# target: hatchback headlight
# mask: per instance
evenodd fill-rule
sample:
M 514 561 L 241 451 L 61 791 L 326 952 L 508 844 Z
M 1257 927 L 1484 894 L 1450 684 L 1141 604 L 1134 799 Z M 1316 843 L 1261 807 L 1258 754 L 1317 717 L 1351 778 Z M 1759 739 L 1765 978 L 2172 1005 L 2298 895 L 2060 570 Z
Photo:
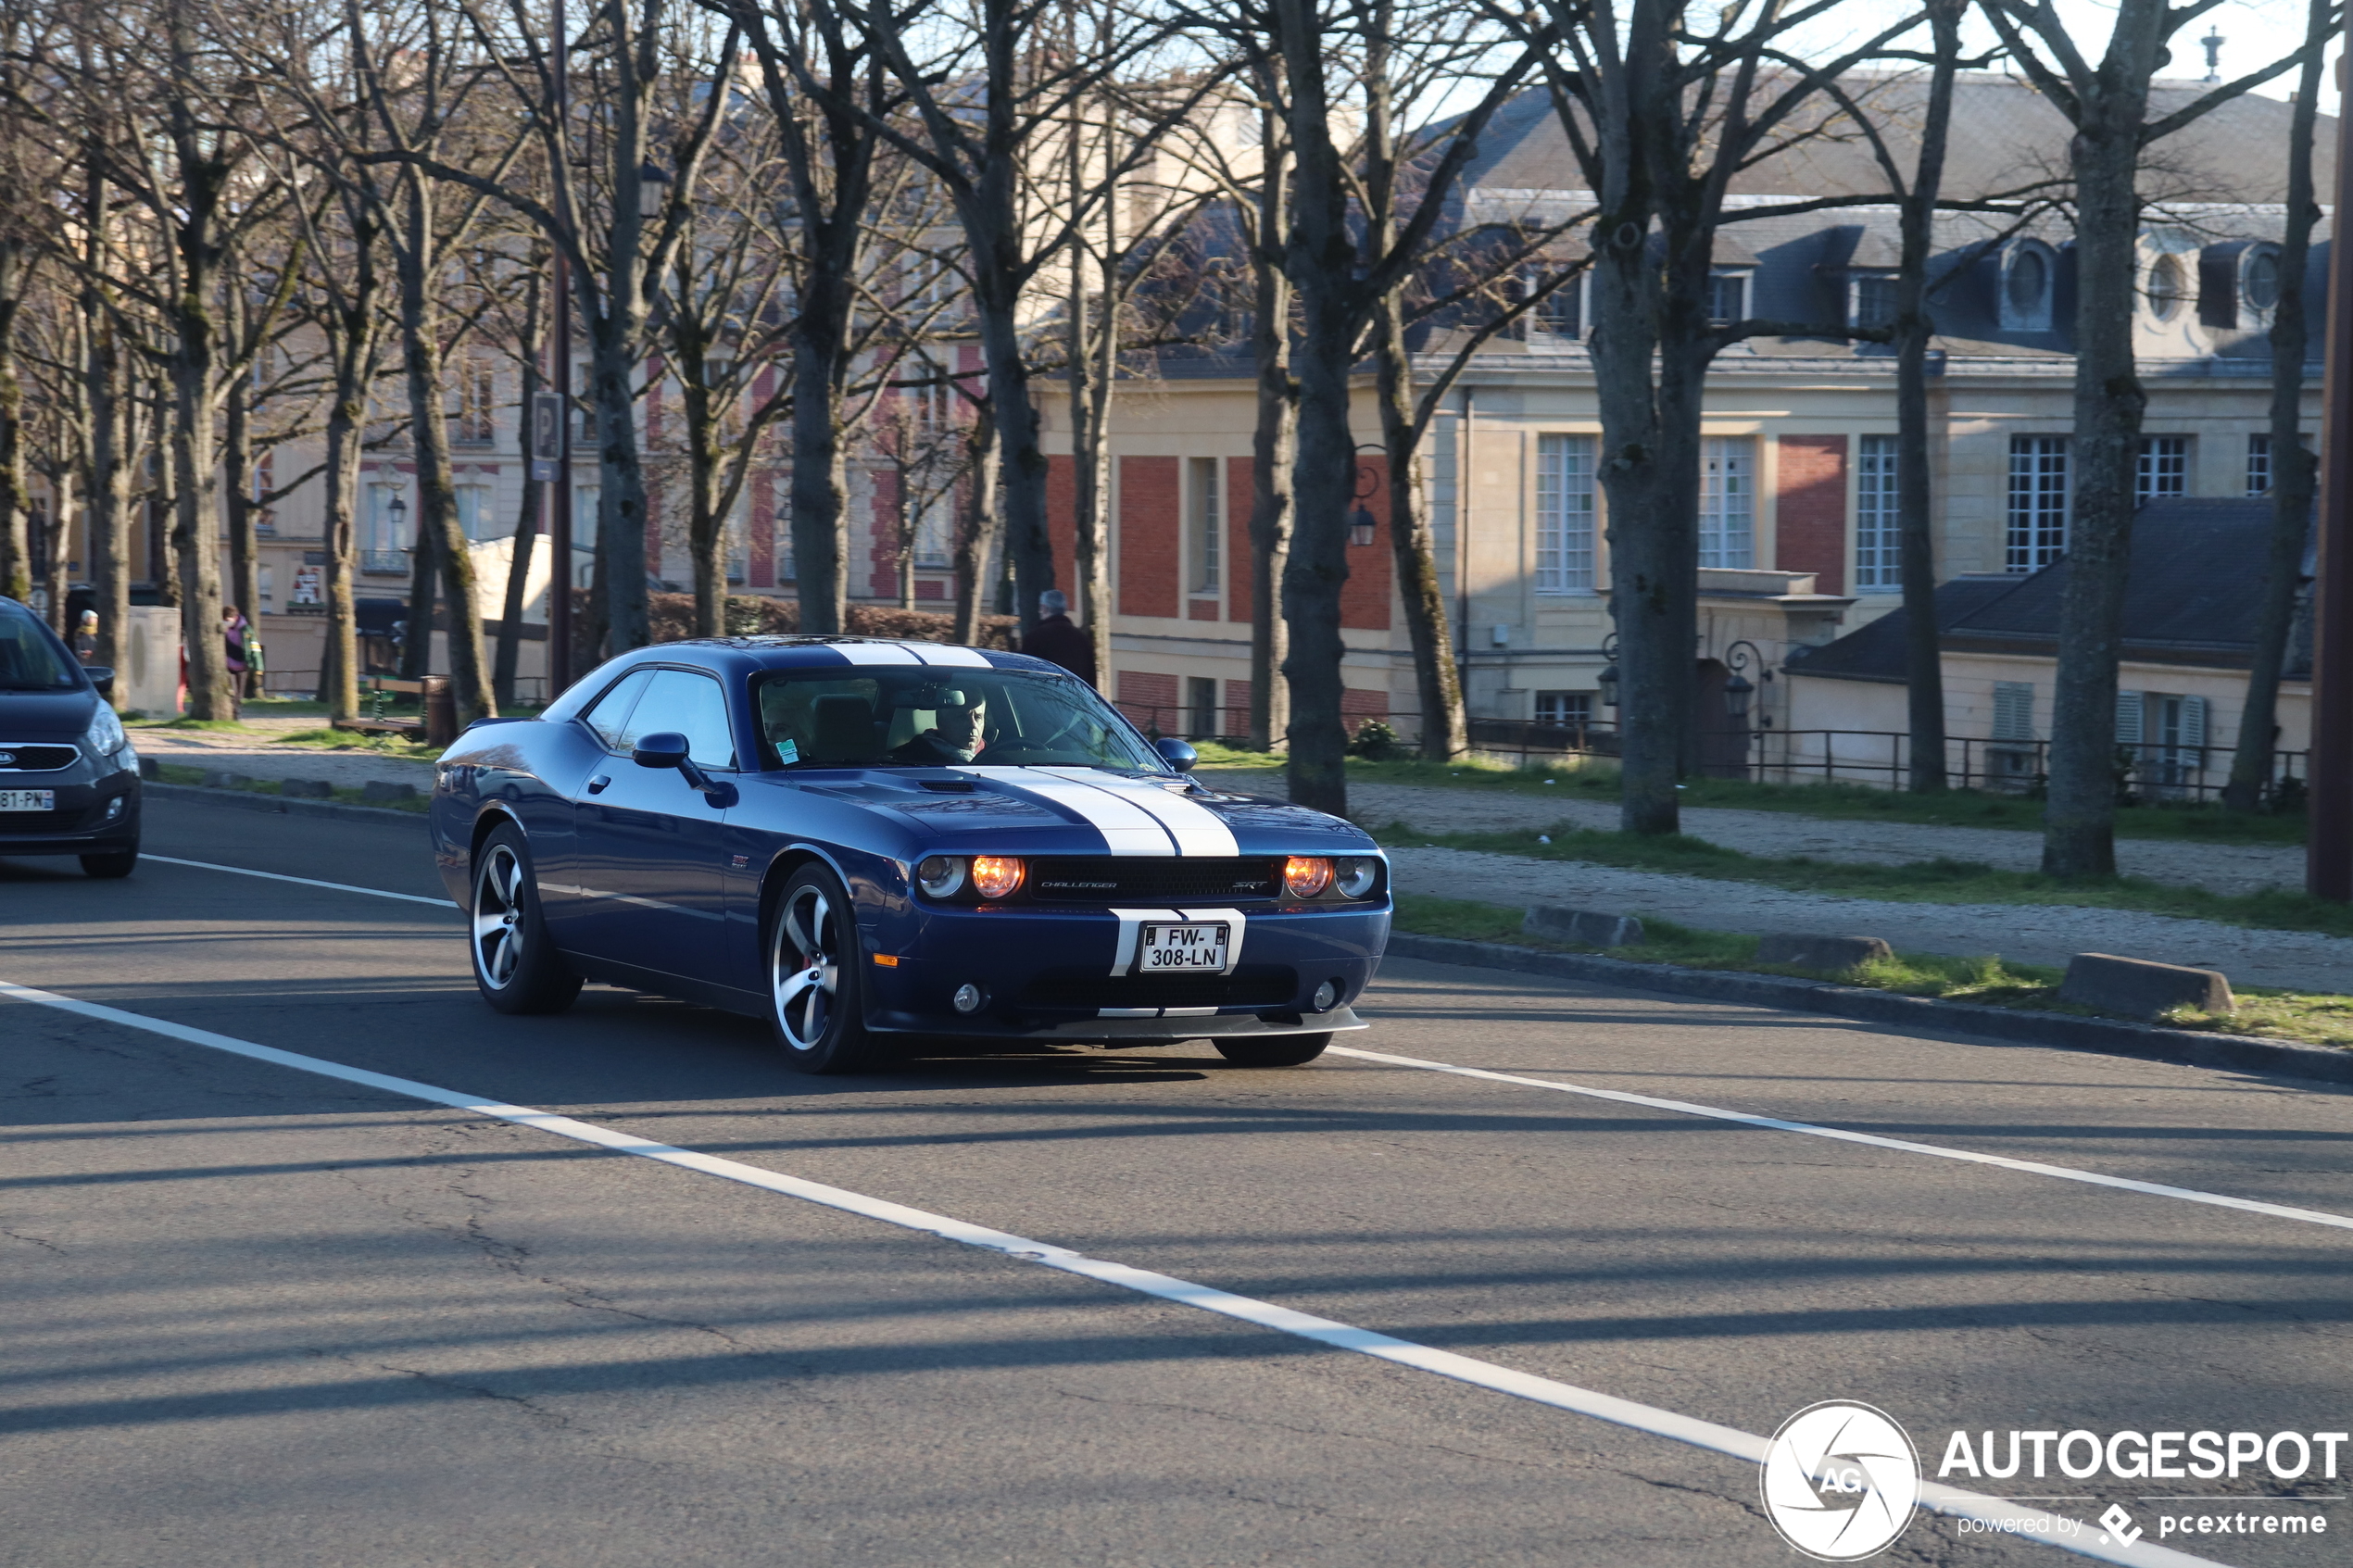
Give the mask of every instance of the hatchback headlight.
M 1018 858 L 992 856 L 975 857 L 971 864 L 971 873 L 975 890 L 985 897 L 994 899 L 1008 897 L 1021 885 L 1025 873 L 1024 862 Z
M 102 698 L 82 738 L 84 743 L 100 758 L 108 757 L 129 743 L 127 734 L 113 709 Z
M 1283 874 L 1285 886 L 1293 897 L 1302 899 L 1315 898 L 1330 884 L 1332 878 L 1332 862 L 1326 858 L 1292 856 L 1286 859 Z
M 1337 859 L 1335 866 L 1335 886 L 1342 896 L 1353 898 L 1364 897 L 1372 891 L 1378 880 L 1378 860 L 1372 857 L 1346 857 Z
M 922 892 L 934 898 L 945 898 L 952 896 L 963 886 L 965 876 L 965 861 L 960 858 L 933 856 L 925 859 L 919 865 L 916 872 L 917 883 Z

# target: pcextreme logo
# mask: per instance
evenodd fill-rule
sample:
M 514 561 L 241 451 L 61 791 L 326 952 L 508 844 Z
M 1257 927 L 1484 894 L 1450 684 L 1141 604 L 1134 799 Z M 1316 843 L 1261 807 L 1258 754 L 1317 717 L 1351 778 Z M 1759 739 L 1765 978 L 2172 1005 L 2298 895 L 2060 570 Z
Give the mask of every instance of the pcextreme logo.
M 1854 1562 L 1884 1549 L 1905 1532 L 1919 1499 L 1920 1467 L 1917 1452 L 1901 1426 L 1877 1408 L 1851 1401 L 1825 1400 L 1792 1415 L 1774 1435 L 1760 1476 L 1762 1500 L 1769 1519 L 1786 1542 L 1802 1553 L 1822 1562 Z

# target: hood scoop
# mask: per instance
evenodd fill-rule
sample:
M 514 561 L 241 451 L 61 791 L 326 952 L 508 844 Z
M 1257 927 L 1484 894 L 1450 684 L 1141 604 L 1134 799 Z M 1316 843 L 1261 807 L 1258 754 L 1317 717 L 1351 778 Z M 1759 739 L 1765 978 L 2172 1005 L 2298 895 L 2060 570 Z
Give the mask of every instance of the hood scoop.
M 970 795 L 975 793 L 975 786 L 970 780 L 957 779 L 925 779 L 920 782 L 922 789 L 932 793 L 949 795 Z

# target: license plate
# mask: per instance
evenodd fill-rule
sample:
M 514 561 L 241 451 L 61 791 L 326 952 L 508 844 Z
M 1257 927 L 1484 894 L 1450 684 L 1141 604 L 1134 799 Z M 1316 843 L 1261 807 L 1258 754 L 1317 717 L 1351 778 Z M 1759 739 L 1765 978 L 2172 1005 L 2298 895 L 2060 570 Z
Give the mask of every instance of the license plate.
M 1227 968 L 1230 926 L 1223 922 L 1175 923 L 1145 922 L 1140 928 L 1136 973 L 1209 972 L 1222 972 Z
M 55 790 L 0 790 L 0 812 L 19 812 L 51 811 L 55 809 Z

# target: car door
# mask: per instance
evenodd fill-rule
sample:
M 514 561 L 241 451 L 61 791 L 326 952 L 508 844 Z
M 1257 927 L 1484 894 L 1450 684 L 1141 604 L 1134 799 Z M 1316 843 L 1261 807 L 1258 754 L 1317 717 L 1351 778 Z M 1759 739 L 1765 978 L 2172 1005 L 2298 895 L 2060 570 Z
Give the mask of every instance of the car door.
M 664 732 L 684 734 L 693 760 L 715 779 L 727 779 L 736 768 L 736 753 L 720 681 L 702 671 L 661 666 L 649 671 L 623 719 L 591 723 L 606 740 L 608 756 L 575 787 L 573 878 L 583 895 L 573 901 L 558 935 L 559 945 L 591 956 L 704 982 L 723 982 L 724 935 L 722 874 L 726 811 L 676 770 L 638 767 L 629 755 L 641 736 Z

